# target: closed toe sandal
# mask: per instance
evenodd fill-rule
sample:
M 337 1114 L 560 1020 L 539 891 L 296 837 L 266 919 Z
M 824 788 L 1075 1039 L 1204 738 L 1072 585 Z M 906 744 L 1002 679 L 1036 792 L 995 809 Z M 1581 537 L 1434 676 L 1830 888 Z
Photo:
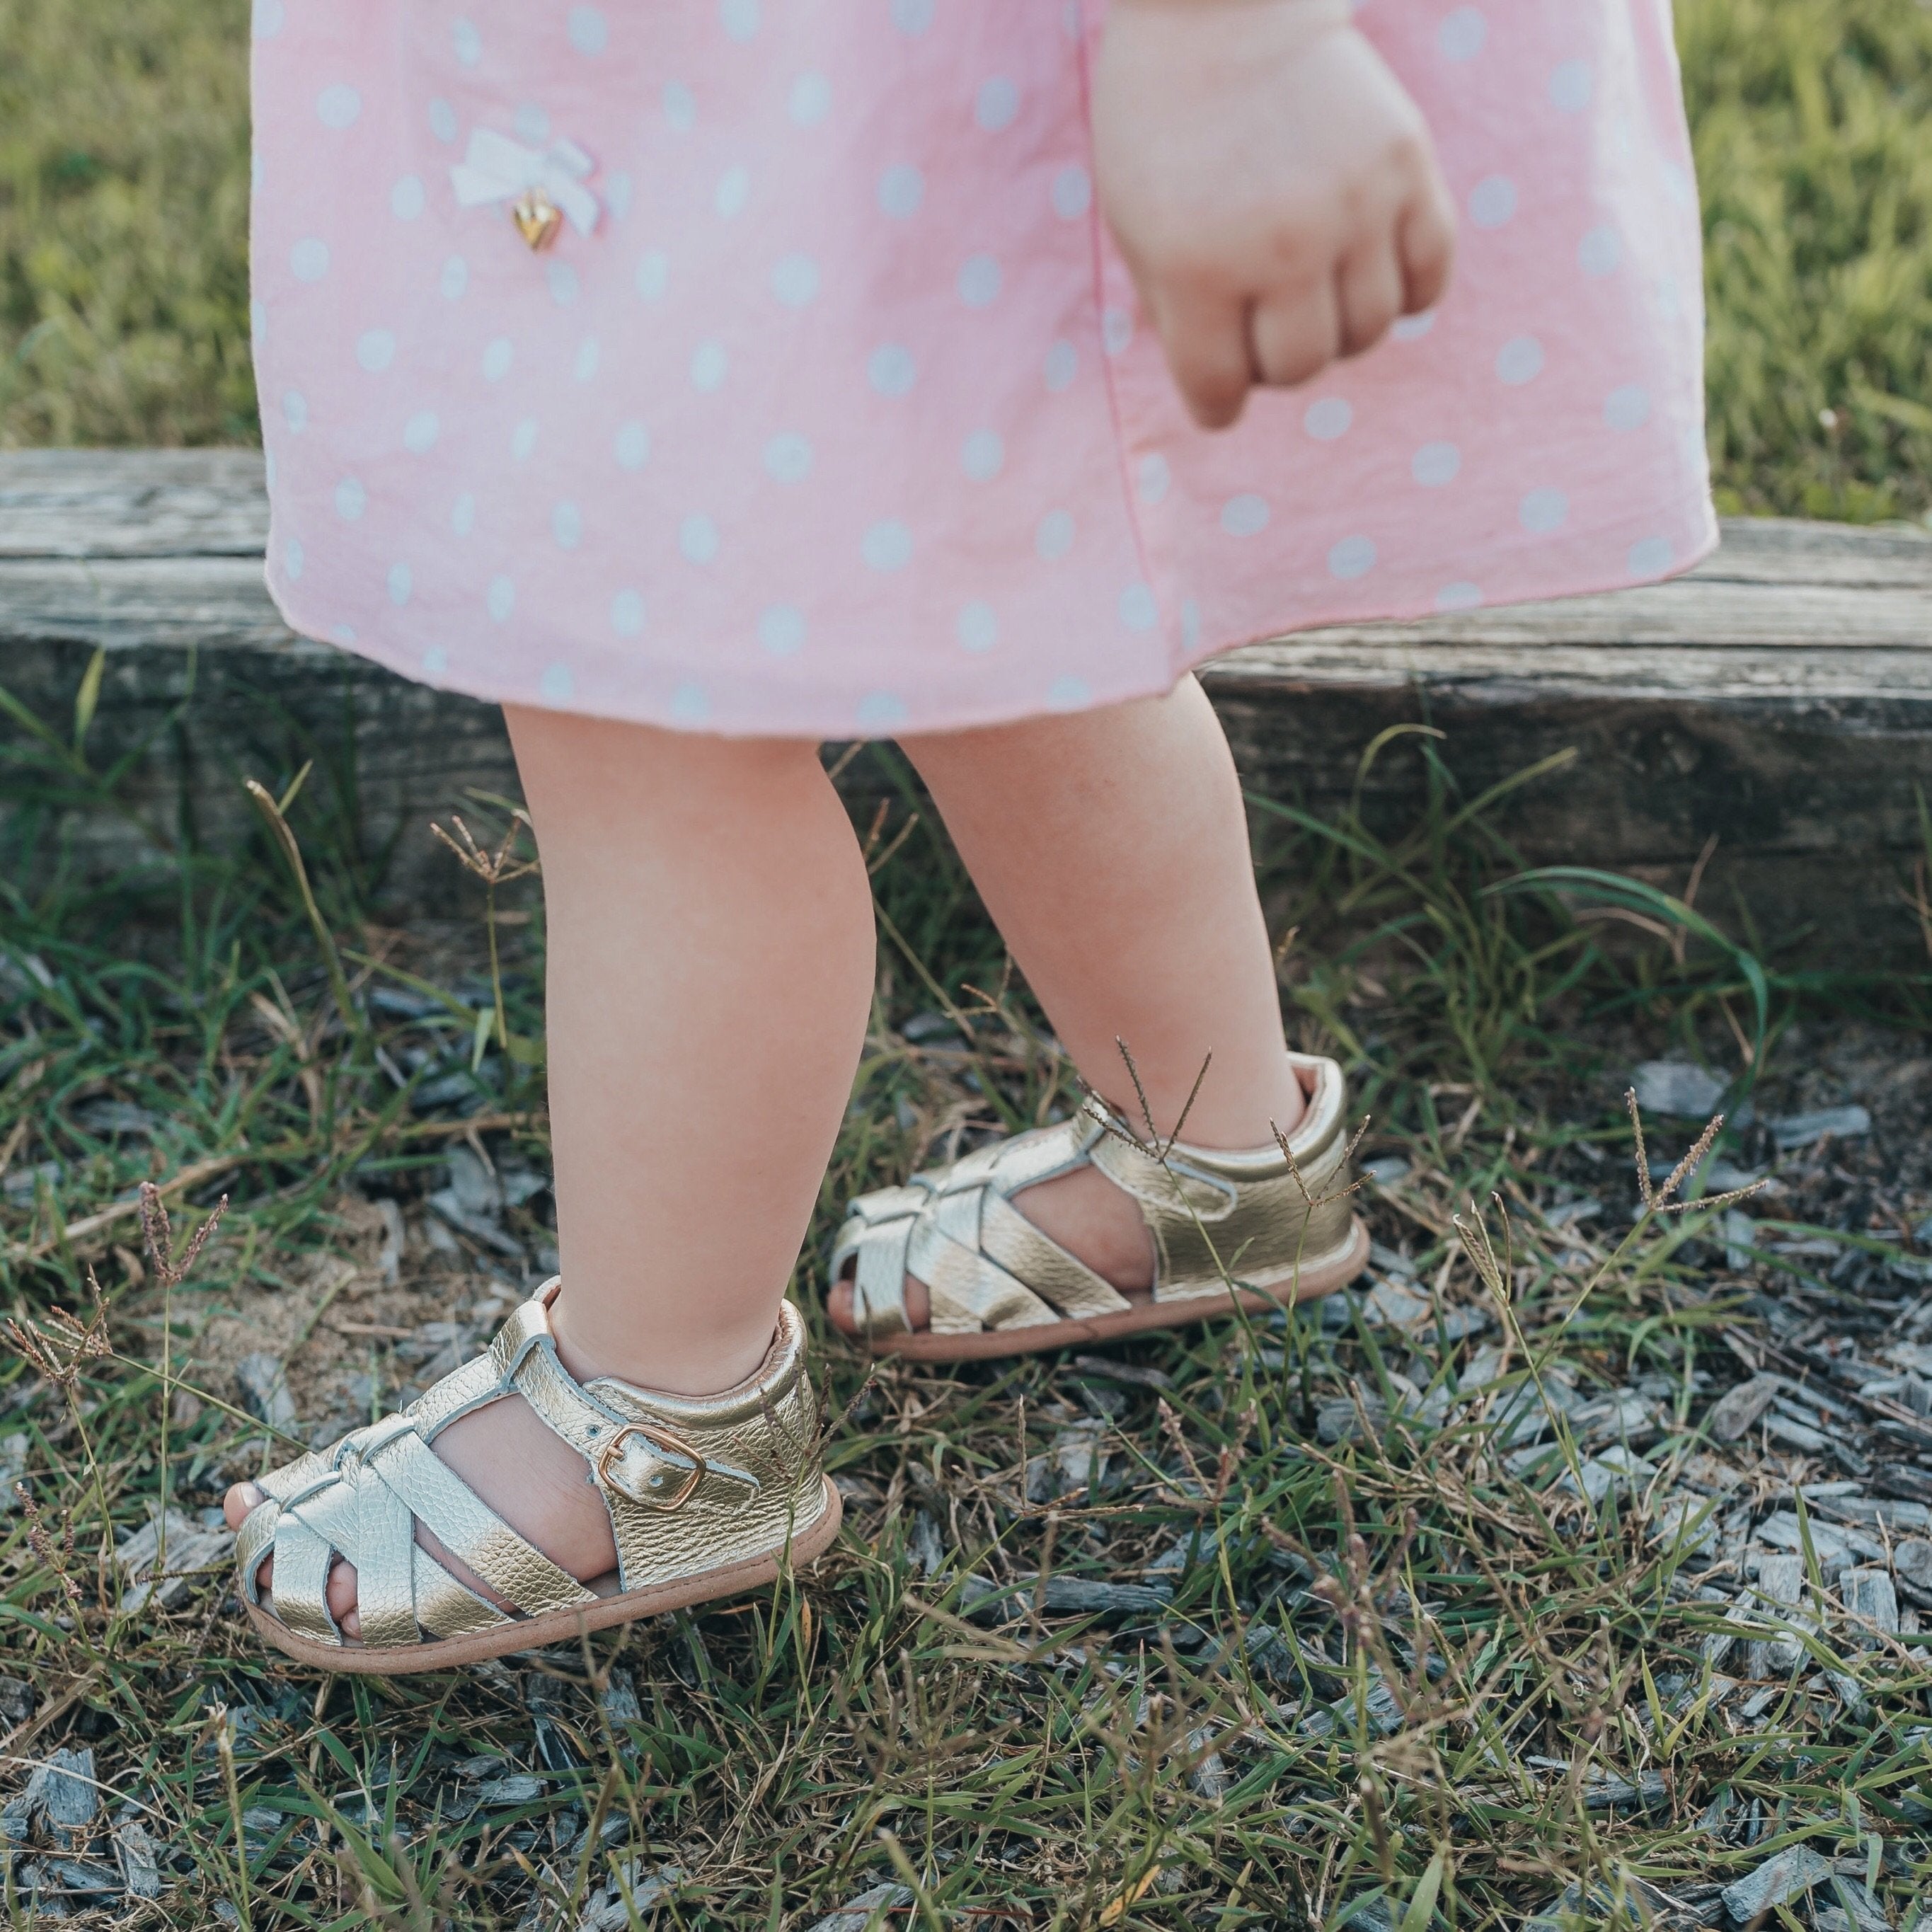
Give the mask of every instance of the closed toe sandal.
M 822 1553 L 838 1532 L 842 1503 L 821 1468 L 818 1406 L 805 1370 L 803 1324 L 787 1302 L 766 1358 L 752 1377 L 723 1394 L 698 1399 L 642 1390 L 607 1377 L 580 1385 L 559 1362 L 548 1312 L 561 1284 L 552 1280 L 511 1316 L 485 1354 L 446 1376 L 406 1408 L 259 1479 L 265 1498 L 246 1517 L 236 1540 L 241 1594 L 249 1617 L 265 1640 L 301 1661 L 340 1672 L 398 1675 L 456 1666 L 753 1588 Z M 556 1565 L 499 1516 L 431 1450 L 436 1435 L 458 1418 L 514 1393 L 581 1456 L 609 1514 L 620 1567 L 587 1586 Z M 332 1618 L 325 1598 L 331 1564 L 340 1556 L 356 1567 L 361 1637 L 346 1638 Z M 508 1613 L 466 1586 L 414 1540 L 418 1521 L 514 1610 Z M 273 1556 L 272 1592 L 260 1588 L 259 1570 Z
M 1309 1103 L 1284 1156 L 1279 1144 L 1232 1153 L 1176 1143 L 1158 1160 L 1109 1127 L 1104 1109 L 1091 1100 L 1070 1120 L 987 1144 L 947 1166 L 853 1200 L 831 1254 L 831 1279 L 851 1274 L 855 1324 L 872 1350 L 938 1362 L 987 1358 L 1100 1342 L 1147 1330 L 1179 1326 L 1242 1306 L 1252 1312 L 1328 1294 L 1359 1275 L 1369 1258 L 1367 1231 L 1351 1209 L 1342 1075 L 1333 1060 L 1292 1054 Z M 1090 1164 L 1136 1201 L 1153 1237 L 1156 1266 L 1150 1300 L 1131 1300 L 1028 1220 L 1010 1198 L 1023 1189 Z M 908 1273 L 929 1288 L 930 1327 L 912 1328 L 903 1294 Z

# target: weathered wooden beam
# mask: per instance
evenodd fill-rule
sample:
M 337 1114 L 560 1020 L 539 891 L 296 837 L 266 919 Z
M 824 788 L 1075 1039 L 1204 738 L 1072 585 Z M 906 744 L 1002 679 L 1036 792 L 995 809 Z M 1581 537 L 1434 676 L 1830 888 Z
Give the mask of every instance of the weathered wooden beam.
M 1680 882 L 1712 834 L 1720 842 L 1702 902 L 1722 914 L 1735 892 L 1770 931 L 1819 920 L 1842 957 L 1881 954 L 1919 944 L 1903 892 L 1920 844 L 1918 790 L 1932 791 L 1932 536 L 1766 520 L 1728 523 L 1718 556 L 1674 583 L 1563 602 L 1302 633 L 1232 652 L 1203 673 L 1251 785 L 1323 811 L 1352 795 L 1363 746 L 1388 724 L 1424 718 L 1448 733 L 1444 756 L 1470 792 L 1569 747 L 1575 762 L 1508 802 L 1502 823 L 1530 860 L 1592 863 Z M 237 788 L 243 774 L 284 775 L 307 757 L 353 811 L 400 898 L 421 906 L 448 904 L 454 881 L 423 828 L 472 790 L 513 792 L 514 773 L 494 709 L 408 682 L 285 629 L 260 581 L 267 513 L 254 452 L 26 452 L 0 454 L 0 682 L 38 716 L 64 722 L 92 648 L 105 646 L 107 665 L 88 743 L 97 767 L 145 745 L 122 794 L 140 820 L 220 846 L 246 823 Z M 57 848 L 88 873 L 139 862 L 148 848 L 129 820 L 80 807 L 33 812 L 13 786 L 11 862 L 47 864 Z M 1413 753 L 1396 746 L 1378 761 L 1361 789 L 1370 815 L 1393 828 L 1414 813 L 1421 792 Z M 0 718 L 0 747 L 20 729 Z

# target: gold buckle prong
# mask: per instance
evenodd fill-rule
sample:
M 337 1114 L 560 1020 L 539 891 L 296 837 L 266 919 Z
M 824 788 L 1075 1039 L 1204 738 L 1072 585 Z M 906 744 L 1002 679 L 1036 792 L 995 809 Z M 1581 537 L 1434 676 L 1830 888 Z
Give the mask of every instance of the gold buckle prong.
M 623 1424 L 598 1453 L 596 1466 L 599 1480 L 608 1487 L 616 1487 L 610 1474 L 610 1463 L 630 1436 L 638 1436 L 655 1448 L 688 1459 L 692 1466 L 675 1496 L 666 1500 L 632 1496 L 627 1490 L 619 1492 L 640 1506 L 675 1512 L 691 1499 L 709 1469 L 706 1459 L 691 1444 L 669 1430 L 634 1421 Z

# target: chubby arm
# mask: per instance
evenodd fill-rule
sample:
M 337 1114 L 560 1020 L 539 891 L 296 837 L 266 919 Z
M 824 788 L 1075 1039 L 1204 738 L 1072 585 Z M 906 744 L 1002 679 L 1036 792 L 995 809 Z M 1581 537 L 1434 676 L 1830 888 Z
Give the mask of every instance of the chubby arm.
M 1446 286 L 1454 249 L 1454 215 L 1420 112 L 1371 44 L 1352 27 L 1349 0 L 1113 0 L 1095 80 L 1093 118 L 1100 202 L 1189 408 L 1204 428 L 1225 427 L 1239 417 L 1251 387 L 1304 382 L 1337 357 L 1360 353 L 1378 341 L 1398 316 L 1430 307 Z

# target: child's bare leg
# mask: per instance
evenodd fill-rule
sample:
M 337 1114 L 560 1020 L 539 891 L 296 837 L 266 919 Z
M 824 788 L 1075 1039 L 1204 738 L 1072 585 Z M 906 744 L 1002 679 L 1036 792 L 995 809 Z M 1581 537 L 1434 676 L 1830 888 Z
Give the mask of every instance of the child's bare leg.
M 1139 1107 L 1115 1042 L 1131 1048 L 1160 1131 L 1172 1132 L 1204 1060 L 1213 1060 L 1185 1125 L 1186 1138 L 1205 1146 L 1240 1149 L 1268 1144 L 1273 1126 L 1291 1132 L 1302 1114 L 1304 1097 L 1286 1058 L 1272 953 L 1256 891 L 1244 808 L 1226 738 L 1200 686 L 1190 677 L 1165 698 L 909 742 L 907 745 L 986 904 L 1067 1052 L 1085 1079 L 1137 1125 Z M 1151 1282 L 1151 1248 L 1137 1207 L 1094 1170 L 1083 1170 L 1024 1191 L 1015 1201 L 1043 1230 L 1128 1292 Z M 916 1327 L 927 1318 L 925 1288 L 908 1281 L 908 1315 Z M 842 1283 L 832 1299 L 835 1319 L 850 1326 L 850 1288 Z
M 548 1073 L 564 1287 L 553 1313 L 561 1358 L 579 1380 L 602 1373 L 682 1394 L 714 1394 L 754 1370 L 766 1349 L 848 1100 L 869 1010 L 875 958 L 868 881 L 848 819 L 809 743 L 729 741 L 538 712 L 512 712 L 509 722 L 542 856 L 548 926 Z M 513 1396 L 450 1426 L 436 1450 L 517 1529 L 586 1580 L 614 1567 L 607 1517 L 580 1461 Z M 338 1563 L 328 1596 L 339 1622 L 354 1601 L 354 1569 Z M 256 1500 L 245 1484 L 230 1495 L 231 1522 Z

